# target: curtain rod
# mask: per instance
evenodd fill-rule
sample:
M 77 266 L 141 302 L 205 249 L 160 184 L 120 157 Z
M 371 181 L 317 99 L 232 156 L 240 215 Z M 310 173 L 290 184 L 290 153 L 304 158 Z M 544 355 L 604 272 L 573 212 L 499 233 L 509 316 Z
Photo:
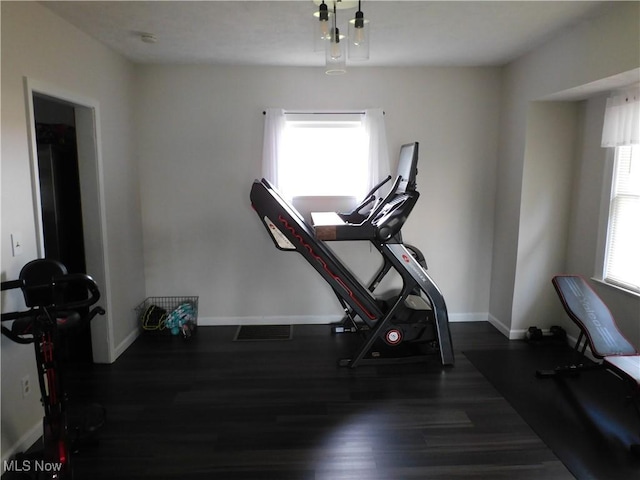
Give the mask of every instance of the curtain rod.
M 343 114 L 347 115 L 362 114 L 366 114 L 366 111 L 326 111 L 316 112 L 310 111 L 312 112 L 298 111 L 285 111 L 285 115 L 339 115 Z M 262 111 L 263 115 L 266 115 L 266 111 Z M 383 110 L 383 115 L 386 114 Z

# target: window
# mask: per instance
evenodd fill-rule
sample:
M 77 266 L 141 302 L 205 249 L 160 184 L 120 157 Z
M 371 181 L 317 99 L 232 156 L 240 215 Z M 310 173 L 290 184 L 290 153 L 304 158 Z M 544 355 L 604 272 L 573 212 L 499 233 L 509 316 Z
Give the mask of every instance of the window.
M 287 115 L 282 140 L 282 148 L 278 161 L 279 190 L 287 198 L 298 196 L 353 196 L 359 199 L 366 194 L 368 182 L 368 141 L 360 115 L 343 115 L 334 116 L 328 115 Z
M 632 291 L 640 293 L 640 145 L 615 147 L 615 160 L 606 244 L 604 272 L 604 281 Z
M 356 113 L 292 113 L 276 108 L 270 108 L 265 111 L 265 122 L 262 169 L 264 178 L 270 181 L 284 197 L 290 200 L 297 196 L 341 196 L 354 197 L 359 200 L 375 185 L 389 174 L 389 160 L 384 121 L 384 112 L 379 107 Z

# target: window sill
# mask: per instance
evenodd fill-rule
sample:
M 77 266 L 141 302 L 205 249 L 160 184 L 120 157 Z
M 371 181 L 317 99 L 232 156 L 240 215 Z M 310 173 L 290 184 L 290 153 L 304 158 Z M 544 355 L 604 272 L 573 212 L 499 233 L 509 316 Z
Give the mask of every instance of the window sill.
M 597 283 L 608 287 L 624 294 L 640 299 L 640 293 L 630 290 L 614 284 L 609 283 L 600 278 L 594 277 L 590 278 Z

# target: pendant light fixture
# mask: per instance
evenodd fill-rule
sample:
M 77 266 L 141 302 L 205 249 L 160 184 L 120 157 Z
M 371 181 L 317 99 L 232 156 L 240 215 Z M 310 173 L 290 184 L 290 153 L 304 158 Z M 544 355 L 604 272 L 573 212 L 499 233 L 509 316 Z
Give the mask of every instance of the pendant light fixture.
M 314 13 L 315 20 L 314 25 L 314 51 L 325 51 L 325 41 L 329 39 L 331 26 L 330 21 L 330 16 L 327 4 L 323 0 L 319 7 L 318 11 Z
M 343 40 L 345 36 L 341 36 L 339 29 L 337 26 L 337 12 L 335 2 L 331 25 L 331 29 L 328 41 L 325 42 L 326 46 L 325 54 L 326 56 L 326 68 L 325 73 L 329 75 L 337 75 L 346 73 L 346 58 L 344 44 Z
M 314 0 L 314 4 L 318 5 L 318 9 L 314 14 L 314 50 L 318 52 L 324 51 L 326 59 L 326 73 L 332 75 L 346 73 L 346 58 L 348 49 L 348 57 L 350 61 L 361 61 L 369 59 L 369 20 L 365 18 L 361 6 L 361 0 Z M 337 16 L 337 10 L 357 9 L 355 15 L 348 23 L 348 39 L 340 33 Z
M 349 59 L 361 61 L 369 59 L 369 20 L 364 18 L 364 15 L 361 9 L 361 1 L 358 1 L 358 10 L 356 13 L 354 18 L 349 21 L 349 30 L 348 34 L 349 40 Z

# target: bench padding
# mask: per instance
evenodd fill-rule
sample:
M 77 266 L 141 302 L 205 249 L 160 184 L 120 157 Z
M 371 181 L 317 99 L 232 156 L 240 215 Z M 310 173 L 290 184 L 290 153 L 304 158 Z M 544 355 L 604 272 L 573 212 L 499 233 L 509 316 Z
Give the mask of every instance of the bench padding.
M 601 359 L 609 356 L 630 355 L 637 355 L 638 351 L 622 334 L 618 329 L 611 313 L 605 304 L 582 277 L 573 275 L 562 275 L 553 277 L 552 282 L 566 311 L 571 318 L 580 328 L 583 333 L 587 336 L 593 355 Z
M 628 355 L 626 356 L 613 356 L 604 358 L 604 362 L 606 367 L 626 377 L 630 380 L 634 380 L 638 388 L 640 388 L 640 355 Z

